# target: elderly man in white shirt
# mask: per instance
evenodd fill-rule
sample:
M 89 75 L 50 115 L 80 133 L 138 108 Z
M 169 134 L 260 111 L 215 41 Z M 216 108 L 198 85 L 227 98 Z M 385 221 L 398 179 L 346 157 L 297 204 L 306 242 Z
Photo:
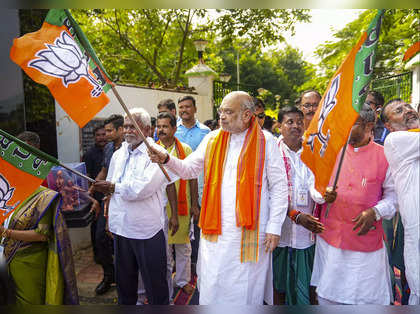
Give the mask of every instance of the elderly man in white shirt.
M 410 288 L 410 292 L 409 305 L 420 305 L 420 200 L 419 196 L 420 186 L 420 135 L 419 130 L 420 126 L 419 115 L 410 105 L 400 99 L 393 99 L 386 104 L 382 112 L 381 118 L 385 125 L 391 132 L 385 140 L 384 147 L 384 152 L 394 179 L 401 219 L 404 229 L 404 259 L 407 281 Z
M 132 122 L 126 117 L 124 123 L 124 134 L 125 140 L 120 149 L 115 152 L 112 157 L 106 181 L 99 181 L 94 184 L 95 190 L 111 195 L 109 206 L 109 230 L 114 234 L 115 265 L 118 299 L 118 304 L 136 304 L 139 270 L 143 280 L 149 304 L 168 304 L 169 302 L 166 266 L 166 242 L 163 229 L 163 187 L 168 183 L 164 175 L 157 165 L 150 161 L 145 143 L 143 143 Z M 143 108 L 135 108 L 130 111 L 144 135 L 149 133 L 151 122 L 149 114 Z M 148 138 L 149 143 L 159 148 L 152 139 Z
M 165 163 L 166 167 L 184 179 L 194 178 L 204 169 L 205 176 L 203 198 L 200 220 L 201 235 L 197 273 L 199 278 L 200 304 L 263 304 L 264 298 L 268 303 L 272 303 L 272 291 L 271 252 L 277 246 L 281 229 L 287 210 L 287 192 L 285 172 L 274 137 L 261 130 L 253 114 L 255 106 L 252 99 L 246 92 L 232 92 L 225 97 L 219 110 L 222 129 L 213 131 L 206 136 L 195 151 L 183 160 L 162 153 L 156 150 L 150 155 L 153 161 Z
M 310 169 L 299 159 L 302 152 L 302 137 L 304 130 L 304 113 L 295 107 L 285 107 L 278 112 L 278 120 L 281 125 L 281 131 L 282 137 L 278 139 L 278 144 L 283 163 L 286 169 L 289 191 L 289 207 L 288 214 L 283 225 L 279 245 L 273 252 L 274 304 L 303 305 L 316 304 L 315 293 L 315 288 L 310 286 L 315 250 L 315 242 L 312 232 L 318 233 L 324 230 L 323 224 L 319 222 L 317 218 L 313 217 L 314 202 L 311 195 L 316 192 L 316 197 L 322 197 L 314 188 L 314 177 Z

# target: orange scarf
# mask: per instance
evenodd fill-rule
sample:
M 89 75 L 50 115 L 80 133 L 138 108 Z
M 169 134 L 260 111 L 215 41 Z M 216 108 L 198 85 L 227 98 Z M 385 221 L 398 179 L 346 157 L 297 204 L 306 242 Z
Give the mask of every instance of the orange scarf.
M 235 209 L 237 226 L 243 228 L 242 237 L 241 262 L 254 261 L 258 261 L 258 230 L 260 206 L 262 183 L 262 177 L 264 168 L 265 150 L 265 137 L 255 118 L 252 118 L 250 127 L 249 127 L 238 159 L 236 184 L 236 198 Z M 217 235 L 222 234 L 221 225 L 221 189 L 225 162 L 229 145 L 230 133 L 221 130 L 218 134 L 209 140 L 206 150 L 204 171 L 205 179 L 202 201 L 202 205 L 199 225 L 207 239 L 211 241 L 217 241 Z
M 187 192 L 187 188 L 186 185 L 187 181 L 185 180 L 180 179 L 179 187 L 178 192 L 178 198 L 177 203 L 178 211 L 178 215 L 183 216 L 189 215 L 188 214 Z M 186 158 L 186 154 L 183 147 L 181 142 L 176 138 L 175 139 L 175 145 L 176 153 L 179 159 L 181 159 L 181 160 Z M 161 145 L 161 141 L 160 140 L 156 143 Z

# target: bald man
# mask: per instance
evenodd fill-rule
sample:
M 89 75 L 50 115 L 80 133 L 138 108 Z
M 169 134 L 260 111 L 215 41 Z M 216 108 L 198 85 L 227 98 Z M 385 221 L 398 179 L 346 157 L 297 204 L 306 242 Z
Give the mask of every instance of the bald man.
M 263 300 L 272 303 L 272 275 L 269 269 L 271 252 L 277 246 L 282 226 L 287 210 L 287 184 L 285 172 L 275 140 L 268 132 L 262 130 L 254 116 L 255 106 L 252 98 L 246 92 L 236 91 L 228 94 L 223 100 L 219 110 L 221 129 L 213 131 L 206 136 L 195 151 L 183 160 L 174 157 L 165 152 L 155 150 L 151 155 L 152 161 L 162 163 L 183 179 L 195 178 L 204 168 L 204 187 L 200 220 L 199 225 L 202 232 L 200 243 L 197 273 L 199 278 L 200 304 L 226 303 L 231 304 L 263 304 Z

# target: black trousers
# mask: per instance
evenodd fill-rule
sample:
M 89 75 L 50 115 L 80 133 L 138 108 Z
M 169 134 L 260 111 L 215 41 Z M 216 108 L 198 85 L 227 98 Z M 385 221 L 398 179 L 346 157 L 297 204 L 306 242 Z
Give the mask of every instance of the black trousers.
M 192 253 L 191 254 L 191 263 L 193 264 L 197 264 L 199 246 L 200 238 L 200 228 L 198 227 L 198 223 L 194 222 L 194 240 L 191 240 Z
M 113 280 L 114 278 L 113 242 L 112 238 L 107 234 L 106 229 L 106 218 L 104 217 L 103 206 L 103 202 L 101 202 L 101 211 L 98 216 L 96 223 L 95 238 L 95 261 L 103 267 L 104 273 L 104 277 L 108 277 Z
M 166 247 L 166 243 L 163 230 L 160 230 L 156 235 L 149 239 L 142 240 L 126 238 L 121 236 L 114 235 L 115 262 L 115 269 L 118 297 L 118 303 L 126 305 L 135 305 L 137 301 L 138 279 L 139 270 L 140 271 L 144 284 L 149 304 L 161 305 L 165 305 L 169 304 L 169 298 L 168 285 L 166 277 L 167 272 Z

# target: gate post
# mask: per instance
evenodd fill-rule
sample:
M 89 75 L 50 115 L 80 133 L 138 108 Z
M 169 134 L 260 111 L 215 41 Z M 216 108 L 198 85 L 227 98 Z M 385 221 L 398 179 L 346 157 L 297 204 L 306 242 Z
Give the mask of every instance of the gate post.
M 188 78 L 188 87 L 194 87 L 195 91 L 198 93 L 199 99 L 197 99 L 197 111 L 198 119 L 202 122 L 208 119 L 213 119 L 213 83 L 214 79 L 218 76 L 215 71 L 205 64 L 200 62 L 200 63 L 194 66 L 190 69 L 186 71 L 186 75 Z

